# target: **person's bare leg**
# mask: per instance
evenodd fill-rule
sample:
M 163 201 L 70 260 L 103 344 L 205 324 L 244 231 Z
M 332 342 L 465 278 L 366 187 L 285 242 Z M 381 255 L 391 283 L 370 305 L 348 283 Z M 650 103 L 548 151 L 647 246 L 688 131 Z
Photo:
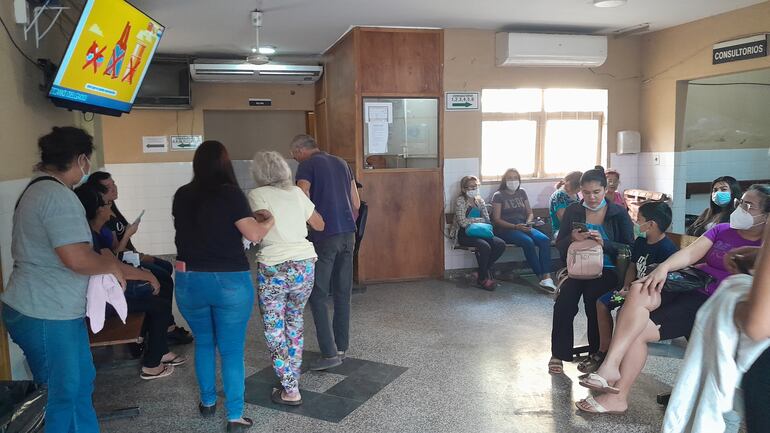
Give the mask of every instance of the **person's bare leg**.
M 647 342 L 659 341 L 660 337 L 657 326 L 653 322 L 648 320 L 647 325 L 641 335 L 631 343 L 620 366 L 620 379 L 615 382 L 614 386 L 618 388 L 620 392 L 617 394 L 603 394 L 595 397 L 595 400 L 609 411 L 625 411 L 628 407 L 628 398 L 633 384 L 641 372 L 646 362 L 648 350 Z
M 609 350 L 610 342 L 612 338 L 613 324 L 612 316 L 610 311 L 605 304 L 597 301 L 596 306 L 600 340 L 599 351 L 605 353 Z
M 630 346 L 644 331 L 650 322 L 649 315 L 659 304 L 659 297 L 650 296 L 646 291 L 642 291 L 640 283 L 632 285 L 618 316 L 615 332 L 611 339 L 608 351 L 604 361 L 596 373 L 611 383 L 621 378 L 620 366 Z

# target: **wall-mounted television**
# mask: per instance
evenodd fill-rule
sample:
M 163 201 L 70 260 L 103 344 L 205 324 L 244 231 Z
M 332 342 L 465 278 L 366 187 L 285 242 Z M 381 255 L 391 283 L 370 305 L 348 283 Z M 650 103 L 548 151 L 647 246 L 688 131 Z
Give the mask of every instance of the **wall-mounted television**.
M 134 108 L 169 109 L 182 109 L 191 108 L 190 77 L 188 58 L 157 55 L 153 60 L 150 65 L 134 103 Z
M 160 24 L 124 0 L 87 0 L 82 13 L 60 65 L 48 95 L 55 105 L 76 110 L 117 116 L 130 111 L 165 28 Z

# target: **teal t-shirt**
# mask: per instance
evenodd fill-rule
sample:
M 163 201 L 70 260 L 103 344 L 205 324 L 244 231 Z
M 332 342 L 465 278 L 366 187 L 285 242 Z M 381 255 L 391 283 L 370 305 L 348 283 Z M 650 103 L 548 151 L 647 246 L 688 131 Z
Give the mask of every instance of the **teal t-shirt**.
M 66 267 L 55 252 L 55 248 L 75 243 L 92 243 L 92 237 L 83 206 L 72 190 L 57 181 L 43 180 L 34 184 L 25 192 L 13 217 L 13 224 L 11 253 L 14 263 L 8 286 L 0 299 L 7 305 L 25 315 L 33 318 L 55 320 L 71 320 L 86 317 L 86 294 L 89 277 L 75 273 Z M 33 179 L 44 174 L 35 172 Z
M 599 232 L 602 238 L 605 242 L 609 242 L 610 240 L 605 229 L 603 225 L 585 224 L 589 230 L 595 230 Z M 609 255 L 605 253 L 604 256 L 604 263 L 603 268 L 615 268 L 615 266 L 612 259 Z

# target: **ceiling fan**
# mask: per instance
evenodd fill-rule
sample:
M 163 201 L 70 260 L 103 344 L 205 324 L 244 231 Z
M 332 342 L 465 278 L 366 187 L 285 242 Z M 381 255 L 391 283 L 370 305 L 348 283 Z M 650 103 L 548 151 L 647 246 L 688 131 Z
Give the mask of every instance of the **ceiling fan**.
M 252 24 L 255 28 L 255 45 L 253 50 L 253 53 L 247 56 L 246 61 L 248 63 L 256 65 L 261 65 L 269 63 L 270 59 L 266 55 L 259 52 L 260 46 L 260 29 L 262 25 L 263 16 L 263 12 L 257 9 L 251 12 L 251 20 Z

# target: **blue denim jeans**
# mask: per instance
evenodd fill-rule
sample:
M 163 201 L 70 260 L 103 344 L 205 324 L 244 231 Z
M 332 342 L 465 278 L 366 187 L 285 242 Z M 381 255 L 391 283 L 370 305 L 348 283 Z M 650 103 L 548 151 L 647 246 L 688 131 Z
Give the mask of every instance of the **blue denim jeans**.
M 203 405 L 210 406 L 216 404 L 216 354 L 218 349 L 221 360 L 222 380 L 225 396 L 225 405 L 228 420 L 236 420 L 242 417 L 244 402 L 245 379 L 244 350 L 247 326 L 254 304 L 255 294 L 250 272 L 178 272 L 176 278 L 176 289 L 177 303 L 180 311 L 190 326 L 195 339 L 195 369 L 200 391 L 200 400 Z
M 95 370 L 91 353 L 85 319 L 63 320 L 46 320 L 29 317 L 6 305 L 2 305 L 2 318 L 12 339 L 23 351 L 36 383 L 47 386 L 48 390 L 45 425 L 45 433 L 99 433 L 99 428 L 92 401 L 93 385 L 95 377 Z
M 536 275 L 541 276 L 551 272 L 551 248 L 550 239 L 544 234 L 533 227 L 529 233 L 519 230 L 495 230 L 495 235 L 504 240 L 508 244 L 512 244 L 522 248 L 528 263 Z

